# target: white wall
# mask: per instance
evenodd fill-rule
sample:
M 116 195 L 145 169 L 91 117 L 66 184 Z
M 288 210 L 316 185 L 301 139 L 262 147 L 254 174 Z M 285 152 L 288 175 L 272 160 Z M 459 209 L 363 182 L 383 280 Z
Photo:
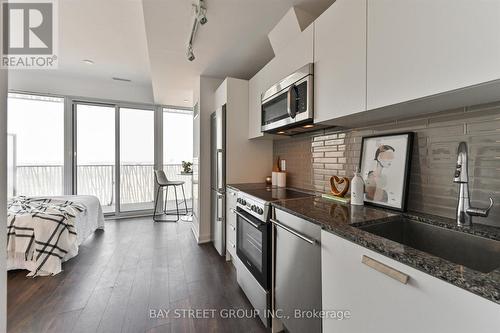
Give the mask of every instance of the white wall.
M 42 70 L 38 71 L 30 70 L 16 70 L 9 73 L 9 90 L 17 90 L 22 91 L 84 97 L 140 103 L 153 103 L 153 92 L 151 83 L 146 84 L 140 83 L 115 81 L 111 79 L 107 80 L 81 76 L 81 75 L 73 77 L 65 74 L 63 75 L 56 70 Z
M 6 70 L 0 70 L 0 230 L 4 230 L 4 232 L 0 232 L 0 332 L 6 332 L 6 291 L 7 285 L 6 281 L 7 276 L 6 265 L 6 218 L 7 214 L 6 210 L 7 196 L 7 128 L 7 87 L 8 83 L 7 72 Z M 0 29 L 0 37 L 1 35 L 1 27 Z
M 211 207 L 210 200 L 210 179 L 211 175 L 210 154 L 210 116 L 215 110 L 215 92 L 217 88 L 223 80 L 221 79 L 201 76 L 195 81 L 194 104 L 199 103 L 200 113 L 200 122 L 199 126 L 200 130 L 198 144 L 200 149 L 193 149 L 199 152 L 198 160 L 199 180 L 198 192 L 199 208 L 199 215 L 193 219 L 193 230 L 199 244 L 200 243 L 209 242 L 211 229 L 210 212 Z

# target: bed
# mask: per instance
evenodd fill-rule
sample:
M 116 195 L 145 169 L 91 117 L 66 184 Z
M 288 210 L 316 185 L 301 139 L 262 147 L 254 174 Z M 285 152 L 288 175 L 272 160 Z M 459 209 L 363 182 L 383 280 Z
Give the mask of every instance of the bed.
M 72 217 L 71 222 L 71 226 L 76 234 L 71 237 L 65 246 L 64 252 L 59 252 L 60 256 L 58 259 L 59 263 L 55 265 L 55 268 L 47 272 L 37 270 L 34 260 L 29 260 L 23 253 L 14 253 L 8 250 L 7 259 L 7 270 L 24 269 L 31 271 L 27 276 L 34 276 L 55 275 L 61 271 L 60 264 L 74 257 L 78 254 L 79 245 L 83 243 L 96 229 L 104 229 L 104 218 L 102 208 L 98 199 L 93 196 L 88 196 L 80 195 L 78 196 L 63 196 L 57 197 L 29 198 L 34 200 L 43 199 L 50 199 L 54 202 L 70 202 L 75 203 L 75 207 L 79 207 L 84 208 L 79 210 L 72 210 L 76 213 Z M 25 221 L 24 225 L 30 225 L 30 221 Z

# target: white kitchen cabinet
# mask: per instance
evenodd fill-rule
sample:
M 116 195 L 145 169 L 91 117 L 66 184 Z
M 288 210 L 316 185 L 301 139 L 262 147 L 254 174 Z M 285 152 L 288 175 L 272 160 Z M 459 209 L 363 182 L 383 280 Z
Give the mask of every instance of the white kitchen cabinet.
M 366 110 L 366 12 L 367 0 L 337 0 L 315 21 L 314 44 L 314 118 L 315 124 Z
M 248 133 L 249 139 L 253 139 L 265 136 L 261 131 L 261 95 L 264 88 L 263 78 L 264 74 L 262 70 L 249 80 L 249 117 L 248 121 L 249 125 Z
M 289 45 L 273 58 L 265 67 L 269 66 L 268 70 L 269 72 L 266 76 L 266 80 L 271 81 L 264 90 L 265 91 L 272 85 L 294 72 L 298 69 L 309 63 L 314 62 L 314 26 L 312 23 L 298 36 L 289 43 Z
M 322 231 L 321 239 L 322 245 L 322 294 L 323 310 L 349 310 L 352 318 L 343 320 L 323 319 L 323 332 L 357 333 L 361 332 L 382 333 L 407 333 L 484 332 L 484 333 L 497 331 L 500 326 L 500 305 L 424 273 L 325 231 Z M 409 276 L 408 284 L 404 284 L 360 262 L 364 255 Z
M 490 0 L 368 0 L 367 39 L 367 108 L 373 109 L 437 94 L 482 83 L 500 78 L 500 1 Z
M 281 80 L 305 65 L 314 61 L 313 53 L 314 35 L 314 28 L 312 23 L 298 36 L 290 42 L 288 46 L 279 53 L 254 76 L 250 79 L 249 86 L 249 116 L 248 133 L 250 139 L 262 137 L 265 135 L 261 132 L 261 94 Z
M 236 257 L 236 215 L 234 212 L 236 209 L 237 200 L 236 202 L 238 192 L 230 188 L 227 188 L 226 193 L 226 252 L 232 257 Z M 226 259 L 230 260 L 230 257 L 226 255 Z

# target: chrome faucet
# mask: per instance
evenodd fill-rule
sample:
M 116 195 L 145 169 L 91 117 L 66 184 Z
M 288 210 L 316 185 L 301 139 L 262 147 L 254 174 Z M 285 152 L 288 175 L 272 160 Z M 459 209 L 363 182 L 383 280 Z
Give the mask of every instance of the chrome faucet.
M 468 151 L 466 142 L 460 142 L 458 149 L 458 155 L 456 168 L 454 176 L 454 183 L 459 183 L 459 198 L 457 208 L 457 224 L 460 226 L 472 226 L 472 216 L 487 217 L 494 203 L 492 197 L 489 198 L 490 202 L 489 208 L 483 209 L 470 207 L 470 205 L 468 168 Z

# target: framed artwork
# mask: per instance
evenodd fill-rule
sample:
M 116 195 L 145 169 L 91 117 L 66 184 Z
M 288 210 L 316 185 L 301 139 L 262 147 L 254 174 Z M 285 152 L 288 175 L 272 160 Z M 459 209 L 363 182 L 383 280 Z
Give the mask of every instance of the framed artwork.
M 360 166 L 361 175 L 365 183 L 365 192 L 364 199 L 365 203 L 376 206 L 393 209 L 400 211 L 405 211 L 407 203 L 407 194 L 409 183 L 410 170 L 414 133 L 408 132 L 406 133 L 400 133 L 363 137 L 361 149 Z

